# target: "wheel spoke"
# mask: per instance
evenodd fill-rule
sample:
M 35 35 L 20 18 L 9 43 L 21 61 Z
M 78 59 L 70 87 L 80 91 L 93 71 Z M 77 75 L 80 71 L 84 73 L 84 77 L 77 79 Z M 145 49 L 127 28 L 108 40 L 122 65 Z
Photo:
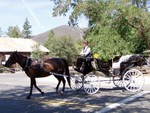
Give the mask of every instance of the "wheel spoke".
M 76 75 L 76 74 L 72 76 L 71 77 L 71 85 L 72 89 L 77 90 L 81 89 L 82 87 L 82 79 L 80 75 Z
M 123 82 L 124 86 L 128 91 L 135 92 L 141 90 L 144 84 L 144 79 L 143 75 L 139 70 L 135 69 L 132 69 L 128 71 L 124 74 L 123 78 Z
M 91 75 L 87 74 L 84 80 L 84 91 L 89 94 L 93 94 L 97 92 L 99 89 L 99 81 L 97 76 L 93 75 Z

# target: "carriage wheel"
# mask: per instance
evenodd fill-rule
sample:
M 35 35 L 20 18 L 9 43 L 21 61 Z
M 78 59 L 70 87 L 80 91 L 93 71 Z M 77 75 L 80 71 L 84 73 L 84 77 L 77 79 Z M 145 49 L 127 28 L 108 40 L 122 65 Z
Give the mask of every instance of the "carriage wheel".
M 144 76 L 143 75 L 139 70 L 135 69 L 132 69 L 128 71 L 124 74 L 123 78 L 123 82 L 124 86 L 128 91 L 135 92 L 141 90 L 144 84 Z
M 81 89 L 83 86 L 83 79 L 82 75 L 76 74 L 75 74 L 71 76 L 71 85 L 72 89 L 77 90 Z
M 99 82 L 99 78 L 95 75 L 94 75 L 93 71 L 92 73 L 86 75 L 84 81 L 84 91 L 89 94 L 94 94 L 99 91 L 100 83 Z
M 120 76 L 113 76 L 113 83 L 116 87 L 120 88 L 124 86 L 123 83 L 123 81 Z

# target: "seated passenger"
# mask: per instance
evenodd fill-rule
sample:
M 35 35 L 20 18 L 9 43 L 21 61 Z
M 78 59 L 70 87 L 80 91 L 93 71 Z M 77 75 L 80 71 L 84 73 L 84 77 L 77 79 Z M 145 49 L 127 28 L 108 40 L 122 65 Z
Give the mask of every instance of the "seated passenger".
M 124 65 L 125 64 L 126 64 L 132 55 L 124 55 L 126 56 L 121 56 L 118 62 L 113 63 L 112 67 L 113 69 L 113 73 L 116 75 L 121 75 L 123 71 L 124 67 L 123 69 Z M 119 71 L 119 72 L 118 73 L 118 71 Z

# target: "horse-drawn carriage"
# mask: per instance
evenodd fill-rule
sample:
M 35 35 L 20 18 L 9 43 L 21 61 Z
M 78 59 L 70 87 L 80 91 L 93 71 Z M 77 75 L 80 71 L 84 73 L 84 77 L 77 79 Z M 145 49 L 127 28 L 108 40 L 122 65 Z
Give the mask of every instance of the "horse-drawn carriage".
M 137 67 L 140 68 L 146 63 L 146 59 L 142 55 L 138 54 L 133 54 L 135 55 L 127 55 L 119 57 L 115 57 L 109 61 L 108 62 L 104 62 L 99 59 L 95 58 L 91 58 L 85 61 L 83 64 L 81 68 L 82 71 L 75 72 L 73 71 L 71 79 L 72 88 L 73 88 L 76 90 L 83 88 L 85 92 L 89 94 L 93 94 L 99 91 L 100 85 L 100 84 L 102 81 L 100 78 L 101 75 L 103 75 L 106 77 L 112 78 L 109 80 L 112 81 L 115 86 L 118 87 L 123 87 L 129 91 L 134 92 L 141 90 L 144 84 L 144 77 L 142 72 L 137 69 Z
M 54 58 L 48 59 L 42 63 L 33 64 L 33 63 L 32 59 L 22 55 L 15 51 L 10 56 L 5 65 L 5 66 L 10 67 L 12 64 L 17 63 L 20 65 L 25 72 L 28 77 L 30 77 L 30 92 L 28 96 L 27 97 L 29 100 L 32 94 L 33 85 L 43 96 L 44 92 L 37 86 L 36 82 L 36 78 L 42 77 L 46 77 L 50 75 L 54 75 L 58 81 L 58 83 L 56 87 L 56 92 L 58 92 L 62 94 L 65 90 L 65 82 L 66 82 L 64 77 L 66 77 L 68 82 L 69 86 L 77 90 L 83 88 L 85 92 L 89 94 L 93 94 L 99 91 L 101 79 L 100 81 L 99 76 L 103 74 L 104 75 L 110 78 L 112 78 L 112 80 L 115 86 L 120 87 L 124 86 L 127 90 L 134 92 L 141 90 L 143 86 L 144 82 L 144 78 L 142 72 L 135 68 L 137 67 L 141 67 L 146 63 L 147 63 L 145 58 L 141 55 L 132 55 L 127 57 L 130 57 L 126 60 L 127 56 L 123 56 L 119 58 L 119 61 L 111 61 L 107 62 L 103 62 L 99 59 L 95 58 L 87 58 L 83 64 L 82 68 L 78 73 L 74 71 L 72 71 L 76 73 L 69 74 L 69 69 L 68 62 L 64 59 L 58 58 Z M 61 82 L 63 83 L 63 87 L 61 91 L 59 90 L 59 86 Z

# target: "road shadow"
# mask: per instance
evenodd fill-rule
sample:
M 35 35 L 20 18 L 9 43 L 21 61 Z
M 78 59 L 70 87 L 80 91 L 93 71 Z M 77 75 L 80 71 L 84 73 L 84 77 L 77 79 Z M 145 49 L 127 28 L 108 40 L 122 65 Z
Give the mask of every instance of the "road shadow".
M 109 111 L 109 113 L 148 113 L 150 110 L 150 106 L 149 108 L 150 103 L 149 105 L 150 99 L 148 95 L 150 94 L 146 94 L 146 97 L 145 95 L 141 97 L 137 98 L 134 100 L 130 101 L 127 103 L 123 105 Z
M 0 112 L 3 113 L 48 113 L 53 112 L 58 113 L 56 112 L 67 113 L 74 113 L 91 112 L 91 113 L 109 105 L 109 104 L 117 102 L 126 98 L 126 96 L 128 96 L 132 95 L 132 93 L 125 91 L 121 88 L 122 89 L 114 88 L 101 88 L 99 92 L 95 94 L 91 95 L 86 94 L 82 89 L 79 91 L 75 91 L 71 90 L 68 88 L 66 88 L 66 91 L 64 95 L 61 95 L 55 92 L 55 88 L 44 88 L 50 86 L 40 86 L 40 87 L 43 91 L 46 90 L 44 95 L 43 96 L 38 92 L 34 89 L 33 91 L 33 95 L 32 95 L 30 100 L 27 100 L 26 98 L 29 92 L 29 87 L 25 87 L 17 86 L 8 90 L 2 90 L 0 94 L 0 102 L 1 100 L 0 107 L 4 109 L 0 109 Z M 112 94 L 113 92 L 113 96 Z

